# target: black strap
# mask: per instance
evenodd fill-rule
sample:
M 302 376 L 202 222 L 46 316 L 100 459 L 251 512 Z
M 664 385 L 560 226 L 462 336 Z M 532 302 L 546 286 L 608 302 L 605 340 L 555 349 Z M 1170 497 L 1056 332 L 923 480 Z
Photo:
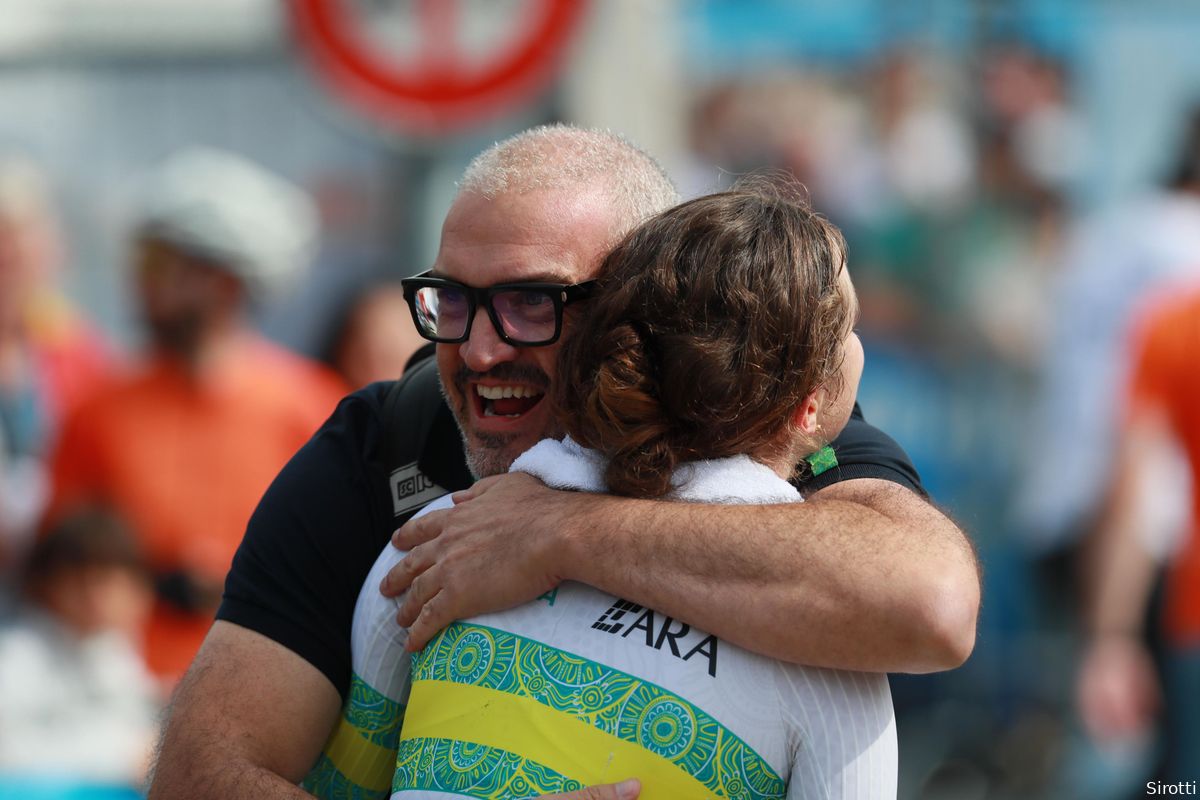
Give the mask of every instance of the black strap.
M 452 413 L 444 401 L 439 382 L 436 359 L 426 357 L 409 367 L 401 378 L 390 386 L 383 400 L 380 453 L 388 479 L 395 517 L 403 519 L 438 496 L 470 486 L 473 479 L 467 466 L 458 429 Z
M 425 441 L 439 408 L 443 403 L 438 382 L 436 359 L 426 358 L 407 368 L 403 376 L 392 384 L 385 397 L 382 408 L 383 436 L 381 453 L 388 472 L 418 460 L 424 448 Z

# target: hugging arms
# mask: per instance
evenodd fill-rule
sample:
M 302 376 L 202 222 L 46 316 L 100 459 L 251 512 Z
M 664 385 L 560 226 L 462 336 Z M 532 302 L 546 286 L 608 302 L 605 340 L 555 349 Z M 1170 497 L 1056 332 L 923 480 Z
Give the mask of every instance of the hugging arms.
M 438 345 L 437 364 L 448 402 L 422 424 L 426 441 L 415 467 L 443 490 L 468 490 L 452 509 L 431 513 L 404 529 L 400 539 L 414 561 L 388 582 L 393 595 L 415 576 L 412 601 L 400 612 L 420 640 L 454 619 L 528 602 L 562 580 L 576 580 L 687 622 L 755 652 L 793 662 L 860 670 L 921 672 L 957 666 L 970 652 L 980 594 L 973 553 L 961 531 L 925 499 L 903 453 L 867 423 L 853 418 L 833 447 L 838 464 L 799 483 L 807 503 L 735 507 L 685 504 L 554 491 L 527 476 L 500 474 L 512 459 L 544 435 L 549 417 L 543 402 L 512 404 L 515 415 L 494 415 L 476 387 L 515 386 L 545 392 L 553 387 L 553 353 L 501 340 L 481 307 L 466 341 Z M 305 797 L 296 784 L 307 772 L 334 727 L 350 684 L 350 623 L 358 590 L 373 561 L 401 521 L 380 455 L 384 386 L 353 394 L 277 479 L 253 517 L 226 586 L 225 602 L 207 642 L 176 695 L 150 797 Z M 556 276 L 573 285 L 593 275 L 601 256 L 640 216 L 627 208 L 627 197 L 652 194 L 653 163 L 570 128 L 518 143 L 510 174 L 524 174 L 568 161 L 572 181 L 460 193 L 446 221 L 435 270 L 475 287 Z M 479 474 L 496 474 L 469 487 L 459 432 Z M 534 162 L 519 156 L 551 141 L 550 158 Z M 614 194 L 606 188 L 613 176 L 638 190 Z M 675 202 L 666 190 L 656 193 L 651 212 Z

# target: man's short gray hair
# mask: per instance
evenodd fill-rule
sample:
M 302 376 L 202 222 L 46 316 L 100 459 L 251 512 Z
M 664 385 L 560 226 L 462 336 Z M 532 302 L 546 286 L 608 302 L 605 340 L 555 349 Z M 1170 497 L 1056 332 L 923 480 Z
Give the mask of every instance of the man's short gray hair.
M 678 203 L 681 198 L 671 179 L 655 159 L 623 137 L 609 131 L 554 124 L 528 129 L 493 145 L 470 162 L 459 184 L 459 192 L 471 192 L 490 198 L 509 192 L 523 193 L 536 190 L 580 186 L 599 187 L 608 193 L 620 216 L 621 230 L 615 232 L 619 237 L 643 220 Z

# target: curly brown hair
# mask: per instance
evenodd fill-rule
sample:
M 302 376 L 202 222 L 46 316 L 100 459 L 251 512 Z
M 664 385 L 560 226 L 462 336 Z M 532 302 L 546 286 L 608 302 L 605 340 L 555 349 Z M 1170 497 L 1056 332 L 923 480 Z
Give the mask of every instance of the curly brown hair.
M 811 208 L 795 186 L 757 178 L 723 192 L 695 199 L 658 214 L 630 233 L 603 261 L 597 293 L 582 312 L 559 356 L 556 402 L 565 429 L 577 441 L 604 454 L 608 460 L 606 480 L 612 493 L 655 498 L 668 492 L 675 464 L 690 460 L 763 453 L 779 446 L 793 413 L 818 386 L 837 394 L 844 339 L 849 331 L 851 306 L 842 273 L 845 268 L 845 243 L 838 229 Z

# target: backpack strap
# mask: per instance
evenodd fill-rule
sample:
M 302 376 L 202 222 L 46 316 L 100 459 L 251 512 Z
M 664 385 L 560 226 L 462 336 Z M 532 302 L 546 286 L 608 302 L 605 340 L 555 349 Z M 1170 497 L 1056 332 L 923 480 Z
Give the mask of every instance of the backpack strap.
M 422 471 L 420 462 L 428 436 L 444 406 L 439 384 L 436 359 L 427 357 L 406 370 L 403 377 L 392 383 L 385 396 L 381 412 L 381 456 L 388 475 L 394 515 L 400 518 L 449 492 Z

